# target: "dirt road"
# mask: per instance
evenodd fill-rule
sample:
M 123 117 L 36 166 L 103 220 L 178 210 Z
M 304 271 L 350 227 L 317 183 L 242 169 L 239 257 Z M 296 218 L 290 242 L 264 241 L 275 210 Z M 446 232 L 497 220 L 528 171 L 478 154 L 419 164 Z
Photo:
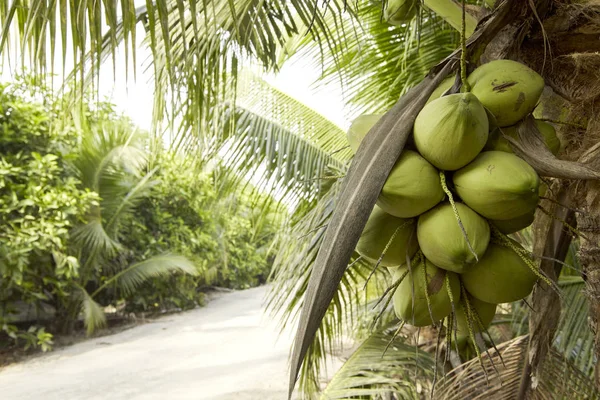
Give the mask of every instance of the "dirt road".
M 268 288 L 263 287 L 225 294 L 209 303 L 206 307 L 158 319 L 119 333 L 86 341 L 0 370 L 0 398 L 8 400 L 145 400 L 211 399 L 226 400 L 281 400 L 285 399 L 288 373 L 288 355 L 293 335 L 292 328 L 279 337 L 275 322 L 263 313 L 263 302 Z

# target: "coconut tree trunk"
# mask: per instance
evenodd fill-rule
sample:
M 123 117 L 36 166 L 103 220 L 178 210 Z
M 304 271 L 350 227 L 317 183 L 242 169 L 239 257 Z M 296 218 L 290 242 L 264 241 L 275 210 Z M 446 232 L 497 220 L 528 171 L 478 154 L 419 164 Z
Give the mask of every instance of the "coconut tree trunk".
M 490 58 L 509 58 L 521 60 L 542 75 L 549 87 L 543 94 L 541 115 L 536 116 L 567 123 L 558 125 L 557 131 L 563 146 L 559 158 L 583 163 L 600 171 L 600 1 L 592 0 L 577 3 L 558 0 L 527 0 L 525 4 L 520 22 L 504 29 L 484 56 Z M 560 272 L 560 263 L 554 262 L 548 258 L 564 259 L 571 239 L 571 234 L 558 220 L 566 221 L 573 226 L 577 226 L 581 235 L 580 256 L 590 308 L 590 327 L 596 335 L 595 354 L 600 359 L 600 187 L 599 181 L 560 180 L 553 183 L 552 190 L 547 196 L 564 205 L 559 206 L 549 201 L 542 202 L 542 206 L 550 211 L 556 218 L 550 218 L 538 212 L 534 229 L 534 253 L 545 257 L 541 263 L 542 270 L 553 280 Z M 560 302 L 556 293 L 541 283 L 534 293 L 532 300 L 533 311 L 530 321 L 530 343 L 519 398 L 532 398 L 535 387 L 535 377 L 552 342 L 558 321 Z M 600 368 L 596 368 L 596 385 L 600 388 Z

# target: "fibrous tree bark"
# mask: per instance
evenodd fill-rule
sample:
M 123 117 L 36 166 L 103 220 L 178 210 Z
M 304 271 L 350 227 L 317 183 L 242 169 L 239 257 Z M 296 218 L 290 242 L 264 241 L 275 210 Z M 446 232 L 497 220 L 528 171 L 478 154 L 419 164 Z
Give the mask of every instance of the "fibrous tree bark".
M 563 178 L 554 181 L 547 196 L 552 200 L 542 202 L 542 207 L 551 212 L 552 218 L 538 211 L 534 228 L 534 252 L 541 260 L 541 270 L 554 281 L 560 272 L 561 263 L 550 259 L 564 260 L 573 233 L 566 226 L 577 227 L 580 237 L 580 260 L 590 306 L 590 327 L 596 335 L 595 355 L 600 356 L 600 184 L 594 174 L 600 171 L 600 1 L 574 2 L 559 0 L 528 0 L 511 25 L 507 26 L 489 47 L 485 55 L 488 59 L 507 58 L 522 61 L 543 76 L 548 87 L 544 94 L 536 117 L 559 122 L 557 131 L 563 146 L 558 158 L 579 163 L 587 171 L 564 171 L 555 175 Z M 532 297 L 532 311 L 530 319 L 530 340 L 527 357 L 528 362 L 523 373 L 519 398 L 534 398 L 537 371 L 553 341 L 561 306 L 558 293 L 540 282 Z M 596 385 L 600 387 L 600 368 L 596 368 Z

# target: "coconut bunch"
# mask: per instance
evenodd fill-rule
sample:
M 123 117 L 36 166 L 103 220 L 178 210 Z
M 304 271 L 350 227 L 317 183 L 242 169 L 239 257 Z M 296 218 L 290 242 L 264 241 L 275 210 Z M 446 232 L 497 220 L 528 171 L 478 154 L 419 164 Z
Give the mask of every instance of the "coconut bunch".
M 360 255 L 374 264 L 386 266 L 392 275 L 395 288 L 393 303 L 397 316 L 406 323 L 419 327 L 444 323 L 451 327 L 459 341 L 464 343 L 487 328 L 494 316 L 497 304 L 516 301 L 529 295 L 538 279 L 543 278 L 526 250 L 505 235 L 524 229 L 532 223 L 539 200 L 540 177 L 528 163 L 514 154 L 507 137 L 517 138 L 515 125 L 531 113 L 537 104 L 545 84 L 542 77 L 524 65 L 511 60 L 497 60 L 481 66 L 468 75 L 469 92 L 446 94 L 454 82 L 453 78 L 443 81 L 416 118 L 409 143 L 396 162 L 384 185 L 356 248 Z M 379 119 L 381 115 L 363 115 L 353 122 L 348 132 L 349 145 L 355 152 L 369 130 Z M 538 127 L 551 151 L 558 152 L 560 145 L 553 127 L 542 121 L 537 121 Z

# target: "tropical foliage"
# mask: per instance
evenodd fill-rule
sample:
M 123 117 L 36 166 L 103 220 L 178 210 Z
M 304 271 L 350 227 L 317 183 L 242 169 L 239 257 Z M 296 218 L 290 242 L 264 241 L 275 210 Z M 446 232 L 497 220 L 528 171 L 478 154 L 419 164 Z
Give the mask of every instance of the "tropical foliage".
M 203 302 L 202 287 L 211 285 L 244 288 L 264 283 L 270 271 L 270 243 L 284 215 L 275 209 L 276 201 L 265 207 L 272 213 L 264 218 L 256 214 L 248 189 L 230 193 L 229 200 L 220 195 L 216 177 L 219 171 L 199 168 L 191 159 L 166 152 L 153 160 L 150 167 L 147 134 L 138 130 L 126 117 L 118 115 L 109 103 L 96 104 L 73 122 L 63 119 L 60 109 L 65 103 L 29 78 L 20 78 L 16 83 L 3 85 L 0 103 L 2 114 L 2 178 L 0 189 L 2 227 L 0 261 L 1 324 L 4 334 L 27 347 L 40 345 L 45 349 L 51 345 L 51 332 L 73 330 L 80 315 L 89 333 L 107 324 L 103 306 L 111 304 L 131 311 L 191 308 Z M 24 309 L 37 310 L 28 317 L 39 322 L 31 328 L 20 323 L 17 317 Z M 50 316 L 54 321 L 43 321 Z M 262 203 L 268 204 L 263 195 Z
M 342 181 L 352 163 L 341 130 L 286 96 L 266 88 L 244 69 L 257 64 L 263 71 L 273 71 L 299 54 L 310 57 L 323 72 L 322 83 L 340 83 L 344 88 L 350 117 L 360 112 L 386 112 L 432 68 L 458 47 L 460 20 L 440 12 L 432 3 L 458 8 L 453 0 L 425 1 L 414 19 L 400 26 L 388 26 L 381 18 L 384 2 L 363 0 L 356 2 L 337 0 L 322 2 L 303 0 L 262 2 L 210 0 L 184 2 L 172 0 L 149 2 L 136 9 L 133 0 L 86 2 L 47 2 L 43 0 L 15 0 L 0 6 L 0 17 L 4 25 L 1 44 L 5 50 L 13 41 L 20 45 L 23 59 L 42 72 L 53 68 L 62 54 L 62 68 L 71 45 L 75 70 L 69 77 L 79 83 L 80 95 L 93 84 L 103 61 L 111 58 L 122 44 L 127 57 L 136 58 L 137 22 L 145 28 L 145 45 L 150 48 L 156 96 L 153 112 L 154 134 L 159 135 L 167 124 L 173 147 L 206 160 L 218 155 L 232 168 L 213 171 L 226 181 L 216 192 L 219 196 L 250 176 L 259 176 L 257 189 L 266 189 L 296 207 L 285 231 L 276 238 L 279 250 L 272 274 L 271 310 L 282 315 L 282 324 L 292 324 L 308 301 L 307 290 L 324 234 L 340 201 Z M 343 335 L 351 334 L 363 341 L 323 393 L 323 398 L 423 398 L 428 390 L 441 390 L 451 398 L 491 394 L 510 399 L 520 390 L 521 371 L 529 362 L 527 342 L 531 319 L 542 312 L 527 302 L 509 304 L 500 309 L 492 329 L 478 339 L 499 345 L 489 354 L 504 354 L 504 363 L 493 357 L 468 361 L 448 350 L 438 358 L 439 331 L 410 332 L 397 322 L 389 307 L 390 283 L 380 271 L 374 271 L 354 253 L 348 266 L 344 263 L 339 286 L 335 281 L 333 297 L 304 358 L 300 379 L 303 392 L 310 398 L 320 389 L 321 364 Z M 145 160 L 132 170 L 131 178 L 105 210 L 100 206 L 103 196 L 89 195 L 81 206 L 87 210 L 77 226 L 102 247 L 97 253 L 87 251 L 83 263 L 103 271 L 102 265 L 116 249 L 132 249 L 131 237 L 146 236 L 145 249 L 153 249 L 142 258 L 127 257 L 103 278 L 83 282 L 94 286 L 91 296 L 117 289 L 116 281 L 124 281 L 121 296 L 133 295 L 126 288 L 156 271 L 143 261 L 167 249 L 174 249 L 193 260 L 195 248 L 214 239 L 181 228 L 182 236 L 162 234 L 164 226 L 188 227 L 188 215 L 174 218 L 171 184 L 153 186 L 151 192 L 170 194 L 156 201 L 145 191 L 162 173 L 171 182 L 177 173 L 154 169 L 156 165 Z M 574 253 L 580 242 L 573 240 L 570 257 L 565 261 L 575 269 L 562 268 L 558 283 L 562 290 L 563 307 L 556 331 L 549 339 L 553 347 L 539 376 L 540 396 L 550 397 L 561 383 L 567 388 L 574 382 L 582 396 L 594 396 L 589 379 L 596 361 L 590 351 L 594 340 L 587 327 L 588 310 L 583 299 L 584 278 Z M 514 46 L 518 53 L 520 42 L 539 21 L 539 13 L 558 9 L 568 21 L 586 20 L 596 12 L 569 17 L 579 6 L 564 6 L 562 1 L 521 1 L 485 1 L 505 7 L 498 14 L 503 20 L 520 18 Z M 252 190 L 248 216 L 272 203 L 272 197 L 260 199 Z M 162 209 L 134 224 L 126 214 L 137 207 L 146 210 Z M 177 206 L 177 210 L 193 209 L 194 218 L 200 213 L 195 192 L 181 194 L 190 208 Z M 253 227 L 250 242 L 266 249 L 268 233 Z M 569 93 L 556 78 L 551 87 L 576 102 L 583 85 Z M 546 25 L 539 32 L 533 31 L 531 39 L 546 53 Z M 225 259 L 215 255 L 203 268 L 208 272 Z M 568 54 L 560 60 L 574 59 L 579 70 L 587 68 L 582 58 Z M 77 190 L 102 191 L 96 179 Z M 186 294 L 192 286 L 190 275 L 179 275 L 170 279 L 185 280 Z M 89 315 L 97 315 L 96 310 L 80 288 Z M 546 61 L 546 54 L 532 53 L 529 62 Z M 480 24 L 498 28 L 493 17 L 485 16 Z M 235 282 L 226 269 L 218 269 L 221 278 Z M 479 17 L 491 12 L 477 7 L 471 9 Z M 437 380 L 438 372 L 449 372 L 449 379 Z M 474 41 L 491 40 L 479 31 Z M 532 10 L 507 12 L 526 4 Z M 231 229 L 248 231 L 241 222 Z M 107 175 L 120 171 L 118 161 Z M 583 140 L 571 139 L 568 150 Z M 133 224 L 135 235 L 123 234 Z M 148 303 L 129 301 L 137 306 L 148 307 Z M 496 373 L 498 379 L 488 382 L 488 375 Z M 419 88 L 432 89 L 430 80 Z M 124 217 L 111 219 L 123 209 Z M 578 148 L 572 158 L 583 157 Z M 470 5 L 480 5 L 481 1 L 469 1 Z M 147 276 L 135 273 L 147 269 Z

